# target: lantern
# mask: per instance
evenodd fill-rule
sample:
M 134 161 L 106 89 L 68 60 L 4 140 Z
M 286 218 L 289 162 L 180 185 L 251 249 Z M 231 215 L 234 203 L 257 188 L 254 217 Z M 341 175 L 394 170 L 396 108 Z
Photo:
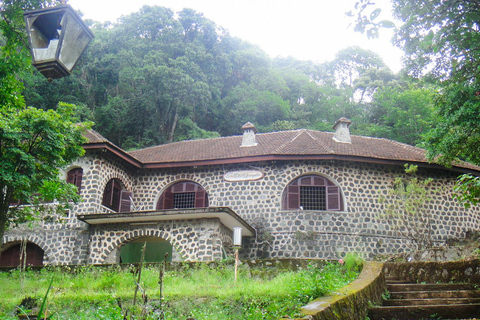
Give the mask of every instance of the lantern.
M 234 234 L 233 241 L 233 247 L 236 248 L 240 248 L 242 245 L 242 228 L 240 227 L 234 227 L 233 230 Z
M 59 6 L 26 12 L 24 14 L 31 52 L 33 64 L 49 81 L 69 75 L 84 51 L 93 38 L 93 34 L 70 5 L 59 5 Z

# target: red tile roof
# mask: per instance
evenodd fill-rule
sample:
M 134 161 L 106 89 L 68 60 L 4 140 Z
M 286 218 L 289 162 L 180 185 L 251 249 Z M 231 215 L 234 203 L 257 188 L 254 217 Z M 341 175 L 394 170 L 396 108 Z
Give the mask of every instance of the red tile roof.
M 229 163 L 271 160 L 306 159 L 340 159 L 370 162 L 407 162 L 427 164 L 426 150 L 387 139 L 351 135 L 351 143 L 336 142 L 332 138 L 335 133 L 301 129 L 297 130 L 257 134 L 256 136 L 257 146 L 241 147 L 242 136 L 235 136 L 198 140 L 183 141 L 136 150 L 124 154 L 141 162 L 142 167 L 172 167 L 190 165 L 202 165 L 220 163 Z M 95 143 L 109 141 L 95 132 L 87 135 L 91 143 Z M 480 168 L 469 163 L 461 163 L 453 167 L 480 172 Z

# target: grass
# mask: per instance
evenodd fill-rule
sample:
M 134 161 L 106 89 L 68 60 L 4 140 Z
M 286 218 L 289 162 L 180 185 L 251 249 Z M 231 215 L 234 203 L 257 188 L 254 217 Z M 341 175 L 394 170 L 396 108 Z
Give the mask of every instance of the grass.
M 255 271 L 245 266 L 240 266 L 237 284 L 233 284 L 233 265 L 223 265 L 212 267 L 205 265 L 193 268 L 186 264 L 180 269 L 167 271 L 164 277 L 164 304 L 165 319 L 185 319 L 190 317 L 197 319 L 277 319 L 284 316 L 298 317 L 299 308 L 314 299 L 332 292 L 344 286 L 356 278 L 358 273 L 336 263 L 329 263 L 320 267 L 311 265 L 303 269 L 295 271 L 283 271 L 276 273 Z M 142 271 L 142 286 L 145 290 L 147 298 L 145 303 L 139 299 L 142 305 L 135 310 L 131 306 L 135 287 L 131 270 L 117 266 L 107 267 L 89 267 L 70 268 L 66 267 L 57 268 L 49 267 L 36 271 L 21 272 L 17 270 L 0 273 L 0 319 L 15 319 L 15 313 L 24 298 L 31 297 L 39 301 L 43 298 L 53 276 L 53 286 L 50 291 L 47 308 L 54 319 L 124 319 L 125 310 L 129 310 L 129 319 L 160 319 L 159 303 L 158 268 L 148 267 Z M 123 310 L 118 305 L 119 300 Z M 142 317 L 137 316 L 143 312 Z

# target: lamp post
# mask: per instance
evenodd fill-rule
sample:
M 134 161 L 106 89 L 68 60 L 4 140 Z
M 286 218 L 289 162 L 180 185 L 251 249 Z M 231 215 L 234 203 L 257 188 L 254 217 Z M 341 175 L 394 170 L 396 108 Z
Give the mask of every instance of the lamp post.
M 235 266 L 234 281 L 236 284 L 237 280 L 237 276 L 239 261 L 239 249 L 241 248 L 242 244 L 242 228 L 240 227 L 234 227 L 233 230 L 233 247 L 235 251 Z
M 49 81 L 69 75 L 84 51 L 93 38 L 93 34 L 71 6 L 64 4 L 53 7 L 25 12 L 24 15 L 33 64 Z

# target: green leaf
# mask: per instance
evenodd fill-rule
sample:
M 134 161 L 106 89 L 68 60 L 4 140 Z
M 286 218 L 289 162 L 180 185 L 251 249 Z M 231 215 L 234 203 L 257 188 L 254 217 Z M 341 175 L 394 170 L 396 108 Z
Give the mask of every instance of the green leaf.
M 393 21 L 385 20 L 383 20 L 378 23 L 378 24 L 380 27 L 387 28 L 394 28 L 396 27 L 395 23 L 391 22 Z
M 378 17 L 381 12 L 381 9 L 380 8 L 376 8 L 370 15 L 370 20 L 372 21 Z

